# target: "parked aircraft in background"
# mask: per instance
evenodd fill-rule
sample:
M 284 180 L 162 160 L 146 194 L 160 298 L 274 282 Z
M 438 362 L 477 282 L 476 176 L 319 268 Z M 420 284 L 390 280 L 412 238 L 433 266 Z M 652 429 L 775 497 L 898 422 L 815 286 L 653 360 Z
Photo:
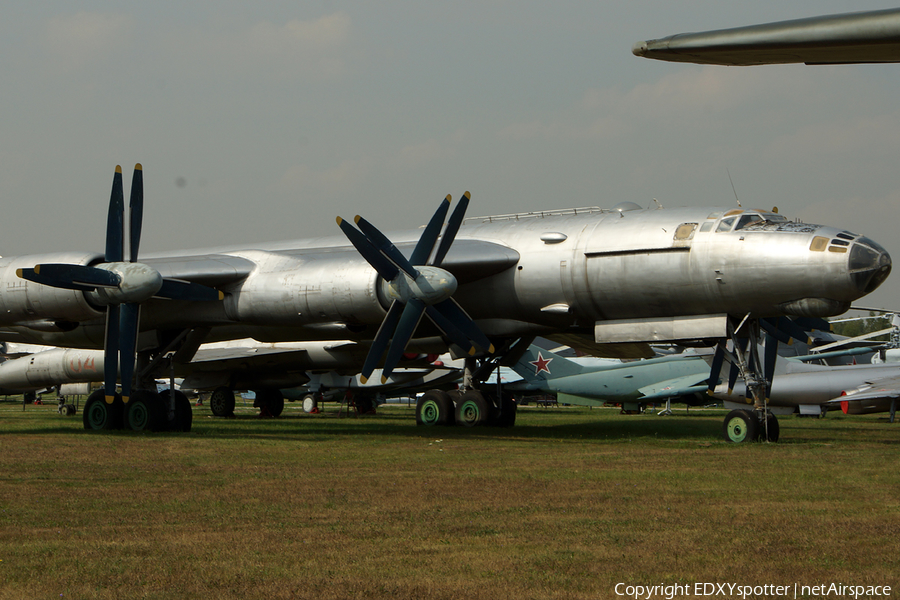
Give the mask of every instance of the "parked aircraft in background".
M 681 354 L 630 362 L 613 361 L 588 367 L 532 344 L 513 367 L 533 388 L 556 393 L 558 403 L 589 406 L 601 406 L 607 403 L 621 403 L 625 411 L 639 411 L 648 403 L 670 400 L 695 405 L 709 402 L 707 392 L 710 367 L 702 355 L 694 354 Z
M 142 169 L 138 164 L 132 183 L 129 255 L 124 252 L 124 199 L 121 168 L 114 175 L 104 253 L 55 253 L 0 258 L 0 340 L 105 349 L 104 396 L 87 401 L 91 427 L 106 428 L 125 422 L 139 429 L 160 403 L 151 382 L 168 376 L 173 365 L 190 363 L 201 343 L 249 337 L 262 341 L 351 340 L 369 348 L 361 372 L 367 379 L 385 356 L 382 375 L 389 376 L 405 352 L 440 353 L 450 348 L 456 356 L 468 357 L 459 401 L 441 399 L 439 411 L 455 410 L 471 426 L 514 409 L 477 386 L 491 372 L 483 366 L 505 355 L 519 337 L 560 334 L 583 339 L 600 356 L 650 357 L 649 343 L 674 340 L 715 340 L 758 328 L 757 318 L 784 315 L 832 316 L 844 312 L 853 301 L 877 289 L 891 271 L 890 255 L 878 244 L 842 228 L 795 222 L 771 211 L 721 208 L 644 209 L 626 201 L 609 210 L 595 208 L 549 211 L 463 220 L 470 196 L 465 194 L 449 217 L 449 196 L 424 229 L 397 234 L 390 240 L 364 219 L 338 220 L 346 239 L 331 238 L 168 253 L 138 259 L 143 198 Z M 114 393 L 119 364 L 122 374 L 122 396 Z M 763 397 L 756 393 L 759 418 L 764 419 Z
M 724 65 L 752 65 L 798 63 L 814 64 L 891 63 L 900 62 L 900 9 L 882 10 L 822 16 L 721 30 L 671 35 L 664 38 L 639 42 L 634 45 L 633 53 L 638 56 L 666 61 Z

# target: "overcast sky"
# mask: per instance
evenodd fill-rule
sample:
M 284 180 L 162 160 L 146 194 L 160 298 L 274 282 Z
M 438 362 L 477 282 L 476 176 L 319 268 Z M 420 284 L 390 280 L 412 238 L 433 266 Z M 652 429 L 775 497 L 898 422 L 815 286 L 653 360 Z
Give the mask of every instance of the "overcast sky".
M 778 208 L 785 216 L 842 227 L 874 238 L 900 260 L 900 65 L 717 67 L 658 62 L 632 56 L 633 42 L 675 34 L 843 12 L 897 7 L 897 0 L 815 1 L 518 1 L 490 0 L 443 2 L 400 1 L 178 2 L 0 2 L 0 255 L 74 249 L 103 251 L 106 208 L 115 164 L 124 166 L 126 194 L 135 161 L 144 164 L 146 202 L 142 250 L 151 251 L 338 234 L 334 217 L 361 214 L 385 230 L 424 224 L 443 195 L 472 191 L 471 216 L 592 205 L 608 207 L 626 200 L 648 207 L 656 197 L 665 207 L 735 205 L 728 171 L 744 207 Z M 900 272 L 864 303 L 900 309 Z

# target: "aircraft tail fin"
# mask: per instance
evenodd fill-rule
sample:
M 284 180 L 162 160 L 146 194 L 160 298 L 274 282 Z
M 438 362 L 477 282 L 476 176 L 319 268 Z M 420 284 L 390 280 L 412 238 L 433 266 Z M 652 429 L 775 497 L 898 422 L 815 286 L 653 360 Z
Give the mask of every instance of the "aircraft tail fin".
M 528 382 L 551 380 L 557 378 L 580 374 L 584 371 L 582 366 L 561 356 L 532 344 L 527 349 L 512 368 Z

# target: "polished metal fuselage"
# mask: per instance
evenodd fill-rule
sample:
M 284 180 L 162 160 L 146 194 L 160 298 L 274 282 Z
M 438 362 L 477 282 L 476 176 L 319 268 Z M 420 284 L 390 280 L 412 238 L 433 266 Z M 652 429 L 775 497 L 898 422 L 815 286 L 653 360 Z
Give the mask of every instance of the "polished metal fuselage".
M 488 336 L 501 338 L 555 332 L 593 333 L 596 322 L 705 315 L 760 316 L 787 315 L 827 316 L 842 313 L 853 301 L 872 291 L 890 273 L 890 255 L 875 243 L 839 228 L 791 222 L 771 213 L 720 208 L 640 209 L 629 207 L 623 210 L 584 209 L 466 220 L 442 266 L 459 281 L 454 297 Z M 267 341 L 344 339 L 368 340 L 373 338 L 389 304 L 376 273 L 345 239 L 337 237 L 152 255 L 142 260 L 168 277 L 202 282 L 227 292 L 224 302 L 148 301 L 142 308 L 141 330 L 174 330 L 195 327 L 209 327 L 208 341 L 249 337 Z M 0 323 L 8 339 L 65 346 L 98 347 L 102 342 L 103 307 L 92 305 L 82 292 L 49 288 L 17 278 L 14 270 L 43 262 L 100 262 L 96 254 L 0 258 Z M 421 231 L 387 234 L 408 257 Z M 416 337 L 441 343 L 438 333 L 422 325 Z

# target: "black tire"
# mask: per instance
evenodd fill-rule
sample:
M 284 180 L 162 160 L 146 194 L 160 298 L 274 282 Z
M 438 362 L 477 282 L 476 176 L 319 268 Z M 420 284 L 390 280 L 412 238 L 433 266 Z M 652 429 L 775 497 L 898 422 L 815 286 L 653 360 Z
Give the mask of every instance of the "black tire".
M 284 407 L 284 395 L 277 389 L 268 389 L 264 390 L 257 390 L 255 406 L 259 407 L 261 411 L 261 415 L 266 415 L 267 410 L 267 416 L 277 417 L 282 414 Z
M 72 416 L 77 413 L 77 409 L 74 404 L 65 404 L 63 407 L 63 414 L 66 416 Z
M 192 407 L 190 402 L 185 394 L 177 390 L 174 391 L 175 398 L 174 407 L 170 407 L 170 397 L 172 392 L 169 390 L 164 390 L 158 393 L 162 414 L 160 430 L 190 432 L 192 425 Z
M 471 390 L 461 395 L 456 405 L 455 416 L 456 423 L 468 427 L 481 426 L 488 422 L 491 415 L 490 406 L 480 391 L 476 390 Z
M 223 417 L 233 416 L 235 407 L 235 393 L 230 387 L 222 386 L 215 389 L 210 396 L 209 400 L 211 412 L 214 416 Z
M 106 403 L 105 396 L 105 390 L 101 389 L 92 393 L 89 397 L 85 405 L 83 412 L 83 424 L 85 429 L 92 430 L 109 430 L 122 428 L 123 412 L 123 404 L 120 396 L 117 393 L 112 404 Z
M 514 426 L 515 424 L 517 409 L 517 403 L 514 397 L 506 393 L 502 395 L 500 410 L 495 422 L 496 426 L 508 428 Z
M 429 390 L 416 400 L 416 421 L 417 425 L 433 426 L 436 425 L 451 425 L 455 423 L 454 404 L 450 397 L 446 392 L 439 390 Z
M 759 422 L 754 412 L 747 410 L 732 410 L 726 417 L 723 424 L 723 434 L 726 441 L 733 443 L 740 443 L 752 441 L 756 441 L 759 436 Z
M 765 439 L 769 442 L 774 443 L 778 441 L 780 434 L 780 425 L 775 415 L 769 414 L 767 417 L 765 426 L 760 425 L 760 431 L 759 435 L 760 439 Z
M 160 431 L 163 417 L 163 409 L 161 401 L 155 393 L 141 390 L 134 393 L 125 407 L 125 427 L 134 431 Z

